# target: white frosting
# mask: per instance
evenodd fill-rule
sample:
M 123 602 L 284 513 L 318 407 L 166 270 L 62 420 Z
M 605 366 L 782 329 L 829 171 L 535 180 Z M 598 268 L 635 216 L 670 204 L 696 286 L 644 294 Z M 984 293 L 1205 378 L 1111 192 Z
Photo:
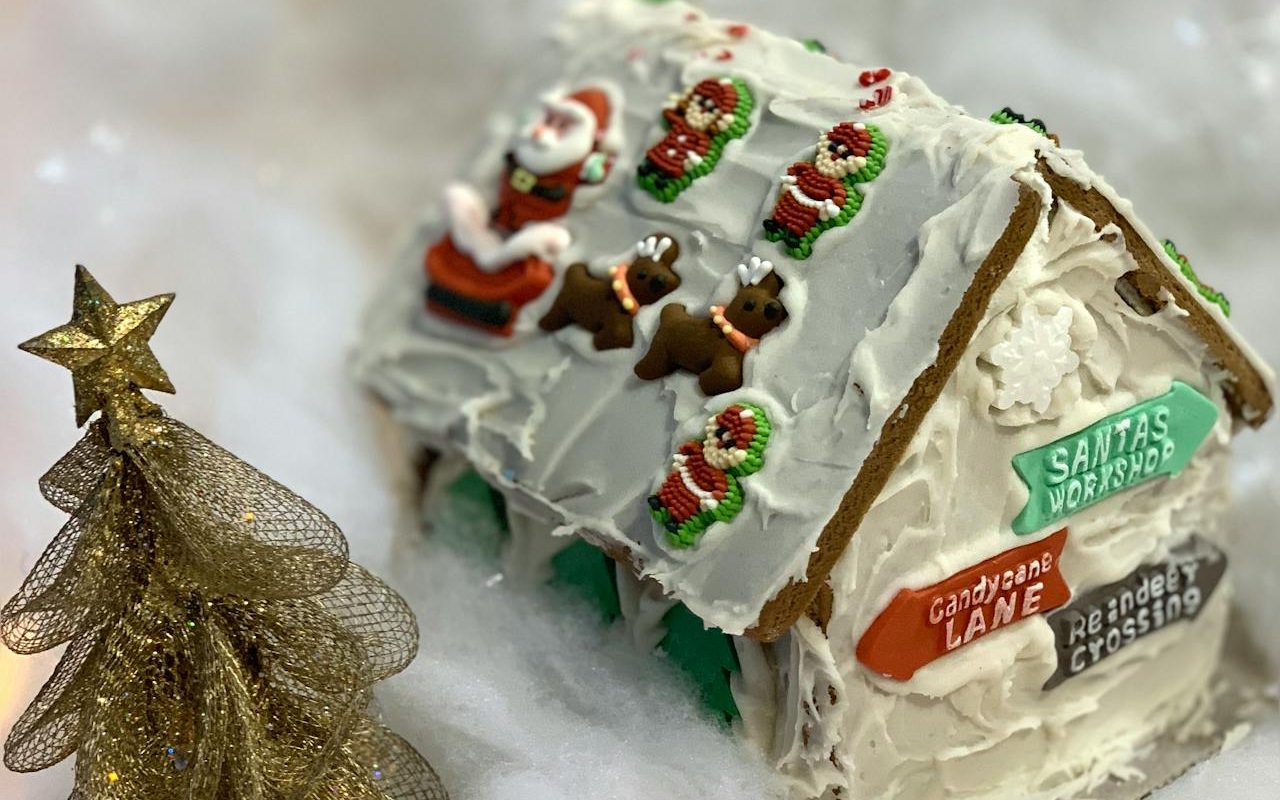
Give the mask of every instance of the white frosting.
M 1176 307 L 1144 318 L 1129 308 L 1114 291 L 1115 280 L 1134 267 L 1120 239 L 1110 241 L 1079 213 L 1061 205 L 1050 227 L 1046 222 L 994 298 L 982 326 L 892 478 L 831 576 L 835 604 L 828 629 L 833 663 L 838 666 L 847 702 L 833 708 L 842 736 L 836 752 L 846 768 L 840 777 L 852 798 L 1053 798 L 1074 796 L 1131 762 L 1142 746 L 1186 716 L 1203 698 L 1225 628 L 1230 589 L 1221 586 L 1201 616 L 1140 640 L 1091 670 L 1047 692 L 1041 688 L 1057 663 L 1053 634 L 1042 615 L 998 631 L 928 665 L 904 683 L 874 675 L 858 663 L 853 652 L 864 630 L 900 589 L 925 587 L 1035 537 L 1014 537 L 1010 524 L 1028 496 L 1009 465 L 1013 457 L 1168 390 L 1172 379 L 1183 380 L 1213 398 L 1222 411 L 1213 432 L 1183 473 L 1120 493 L 1063 521 L 1070 531 L 1060 567 L 1074 595 L 1121 579 L 1141 564 L 1158 560 L 1192 534 L 1221 542 L 1220 515 L 1226 507 L 1228 442 L 1232 423 L 1204 346 L 1182 322 Z M 1007 414 L 992 407 L 998 392 L 997 372 L 980 357 L 1007 335 L 1016 308 L 1055 305 L 1072 311 L 1092 348 L 1074 379 L 1054 389 L 1050 416 L 1013 425 Z M 828 771 L 802 769 L 803 760 L 791 760 L 797 798 L 813 796 Z
M 844 684 L 827 638 L 813 621 L 806 618 L 799 621 L 779 644 L 787 666 L 780 674 L 780 710 L 776 717 L 772 746 L 767 754 L 780 771 L 792 779 L 791 790 L 794 797 L 818 797 L 829 786 L 840 786 L 846 783 L 844 775 L 847 764 L 840 752 L 844 734 L 843 725 L 850 715 Z
M 570 532 L 564 531 L 557 535 L 555 524 L 543 519 L 509 507 L 507 515 L 509 537 L 501 552 L 502 575 L 516 585 L 530 587 L 543 585 L 553 577 L 551 559 L 574 541 Z
M 1275 372 L 1238 333 L 1221 307 L 1203 297 L 1193 282 L 1183 274 L 1180 267 L 1164 250 L 1161 238 L 1155 235 L 1148 226 L 1137 217 L 1130 201 L 1120 196 L 1102 176 L 1091 170 L 1084 161 L 1082 152 L 1076 150 L 1054 148 L 1043 153 L 1048 165 L 1055 173 L 1071 179 L 1083 187 L 1096 189 L 1133 227 L 1147 247 L 1157 254 L 1167 269 L 1188 291 L 1190 295 L 1227 335 L 1262 378 L 1270 395 L 1275 398 L 1278 386 Z M 1242 412 L 1252 421 L 1259 410 L 1246 408 Z
M 655 650 L 666 636 L 667 629 L 663 621 L 666 614 L 675 605 L 675 601 L 664 595 L 659 585 L 655 581 L 638 579 L 624 567 L 616 570 L 620 610 L 629 639 L 637 649 L 646 652 Z

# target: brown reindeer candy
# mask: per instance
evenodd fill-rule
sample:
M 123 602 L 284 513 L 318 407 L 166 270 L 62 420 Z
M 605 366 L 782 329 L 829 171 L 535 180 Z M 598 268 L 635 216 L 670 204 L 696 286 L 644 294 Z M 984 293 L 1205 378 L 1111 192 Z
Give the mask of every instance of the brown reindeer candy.
M 662 308 L 659 327 L 647 353 L 634 368 L 635 375 L 645 380 L 654 380 L 681 369 L 697 374 L 701 391 L 710 396 L 732 391 L 742 386 L 743 359 L 763 336 L 781 325 L 787 317 L 787 311 L 778 297 L 784 283 L 773 270 L 771 263 L 753 256 L 747 264 L 740 264 L 737 271 L 741 287 L 727 306 L 712 306 L 710 318 L 691 316 L 684 305 L 670 304 Z
M 593 344 L 598 351 L 631 347 L 634 341 L 633 319 L 640 307 L 654 303 L 677 288 L 682 280 L 672 267 L 679 255 L 680 249 L 674 238 L 657 232 L 636 243 L 634 259 L 628 264 L 621 264 L 611 267 L 608 278 L 594 277 L 584 263 L 575 263 L 567 269 L 561 290 L 550 309 L 539 321 L 539 326 L 545 331 L 555 331 L 574 323 L 593 333 Z

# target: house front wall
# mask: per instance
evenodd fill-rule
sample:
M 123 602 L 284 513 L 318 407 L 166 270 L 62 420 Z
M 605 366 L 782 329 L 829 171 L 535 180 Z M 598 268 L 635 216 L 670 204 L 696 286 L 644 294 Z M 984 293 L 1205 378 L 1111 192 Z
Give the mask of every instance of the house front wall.
M 1089 662 L 1087 669 L 1063 679 L 1049 604 L 1078 609 L 1088 594 L 1176 556 L 1194 540 L 1221 545 L 1228 494 L 1227 462 L 1232 423 L 1214 366 L 1176 307 L 1134 310 L 1117 291 L 1117 281 L 1134 268 L 1120 236 L 1059 203 L 1045 216 L 896 471 L 830 576 L 833 601 L 824 636 L 817 623 L 805 619 L 772 650 L 780 669 L 777 707 L 745 725 L 794 781 L 795 797 L 909 798 L 1058 797 L 1083 789 L 1130 763 L 1138 749 L 1203 706 L 1228 617 L 1229 585 L 1225 579 L 1173 608 L 1151 600 L 1140 632 L 1113 619 L 1086 621 L 1070 672 Z M 1028 487 L 1013 468 L 1014 459 L 1169 393 L 1177 380 L 1207 398 L 1204 438 L 1176 443 L 1195 452 L 1188 464 L 1172 477 L 1156 469 L 1122 480 L 1108 469 L 1107 488 L 1075 489 L 1074 512 L 1027 521 Z M 993 571 L 1035 561 L 1029 576 L 1002 585 L 998 606 L 977 599 L 985 590 L 959 595 L 965 571 L 985 563 Z M 1167 418 L 1120 422 L 1127 435 L 1102 460 L 1155 447 L 1157 462 L 1167 456 L 1156 433 L 1172 439 Z M 1057 362 L 1055 370 L 1025 369 L 1024 359 Z M 885 625 L 858 649 L 877 619 L 892 606 Z M 1050 552 L 1060 529 L 1067 529 L 1060 555 Z M 1054 595 L 1060 580 L 1078 605 Z M 1066 463 L 1074 478 L 1094 465 Z M 950 595 L 944 582 L 959 576 Z M 1121 631 L 1106 639 L 1112 621 Z M 1149 613 L 1171 614 L 1153 623 Z

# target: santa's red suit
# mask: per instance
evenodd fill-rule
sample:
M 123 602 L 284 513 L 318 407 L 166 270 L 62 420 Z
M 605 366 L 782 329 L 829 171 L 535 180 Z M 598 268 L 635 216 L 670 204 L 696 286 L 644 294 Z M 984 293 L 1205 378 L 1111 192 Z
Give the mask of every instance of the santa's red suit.
M 802 237 L 817 224 L 839 213 L 847 198 L 847 191 L 843 182 L 839 179 L 822 174 L 812 162 L 805 161 L 792 164 L 788 169 L 782 192 L 773 209 L 772 218 L 784 228 L 798 237 Z
M 724 119 L 734 114 L 739 100 L 738 91 L 731 81 L 708 78 L 695 85 L 675 107 L 664 109 L 663 113 L 668 129 L 662 140 L 646 151 L 648 166 L 666 177 L 674 179 L 682 177 L 690 167 L 700 162 L 710 150 L 712 138 L 725 130 Z
M 674 470 L 666 477 L 655 495 L 676 525 L 682 524 L 702 511 L 712 509 L 724 498 L 729 486 L 729 478 L 725 472 L 707 462 L 703 453 L 703 442 L 691 440 L 680 447 L 673 461 Z
M 574 192 L 581 182 L 583 162 L 579 161 L 557 172 L 545 175 L 535 175 L 517 163 L 514 154 L 508 153 L 506 157 L 506 167 L 499 190 L 497 207 L 493 215 L 493 224 L 506 232 L 515 232 L 529 222 L 551 220 L 564 215 L 568 210 L 572 201 Z
M 663 112 L 669 124 L 666 136 L 646 152 L 646 159 L 665 176 L 672 178 L 680 178 L 685 172 L 687 163 L 692 155 L 694 162 L 704 157 L 710 149 L 710 138 L 703 132 L 692 129 L 674 110 L 669 109 Z
M 575 162 L 552 173 L 538 174 L 519 162 L 514 151 L 506 154 L 506 164 L 499 189 L 497 205 L 493 215 L 493 225 L 507 232 L 514 232 L 530 222 L 551 220 L 565 215 L 569 210 L 575 191 L 584 181 L 584 169 L 587 160 L 600 151 L 594 148 Z M 611 109 L 607 95 L 601 89 L 587 88 L 566 96 L 565 100 L 584 106 L 590 111 L 595 123 L 597 149 L 609 126 Z

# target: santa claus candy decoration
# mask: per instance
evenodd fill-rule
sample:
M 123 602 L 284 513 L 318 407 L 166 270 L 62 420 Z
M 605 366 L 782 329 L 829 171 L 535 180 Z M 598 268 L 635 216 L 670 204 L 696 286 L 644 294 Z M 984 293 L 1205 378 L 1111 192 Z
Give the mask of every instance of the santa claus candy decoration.
M 577 189 L 584 184 L 598 184 L 606 178 L 618 143 L 609 131 L 618 108 L 602 88 L 589 87 L 567 94 L 553 94 L 543 98 L 541 109 L 516 134 L 507 153 L 495 207 L 491 211 L 481 194 L 472 186 L 454 183 L 445 189 L 444 204 L 448 233 L 427 251 L 428 307 L 435 312 L 473 326 L 509 336 L 520 308 L 540 295 L 554 279 L 553 261 L 572 241 L 568 229 L 556 221 L 568 212 Z
M 724 147 L 730 140 L 744 136 L 749 128 L 754 99 L 745 82 L 735 78 L 706 78 L 679 95 L 674 95 L 663 111 L 663 123 L 667 130 L 663 138 L 649 149 L 637 169 L 637 182 L 656 199 L 662 202 L 671 202 L 695 180 L 712 172 L 718 162 Z
M 818 141 L 813 161 L 800 161 L 792 164 L 781 178 L 780 192 L 770 217 L 763 222 L 766 239 L 784 244 L 785 251 L 794 258 L 805 259 L 811 254 L 814 242 L 825 231 L 848 223 L 859 212 L 864 198 L 855 185 L 873 180 L 882 171 L 888 143 L 877 126 L 844 121 L 822 134 Z
M 691 547 L 710 525 L 718 521 L 727 522 L 739 513 L 743 504 L 743 491 L 738 479 L 759 471 L 763 465 L 763 452 L 768 442 L 771 430 L 769 420 L 761 407 L 741 401 L 729 406 L 706 422 L 703 439 L 684 442 L 673 456 L 671 470 L 655 494 L 648 498 L 652 516 L 664 527 L 671 545 L 681 548 Z
M 532 119 L 520 133 L 506 157 L 506 165 L 494 218 L 495 226 L 508 231 L 518 231 L 530 222 L 551 220 L 563 216 L 569 209 L 576 188 L 582 183 L 597 184 L 605 179 L 614 142 L 606 152 L 604 140 L 611 114 L 611 103 L 604 91 L 598 88 L 587 88 L 566 96 L 545 97 L 542 114 Z

